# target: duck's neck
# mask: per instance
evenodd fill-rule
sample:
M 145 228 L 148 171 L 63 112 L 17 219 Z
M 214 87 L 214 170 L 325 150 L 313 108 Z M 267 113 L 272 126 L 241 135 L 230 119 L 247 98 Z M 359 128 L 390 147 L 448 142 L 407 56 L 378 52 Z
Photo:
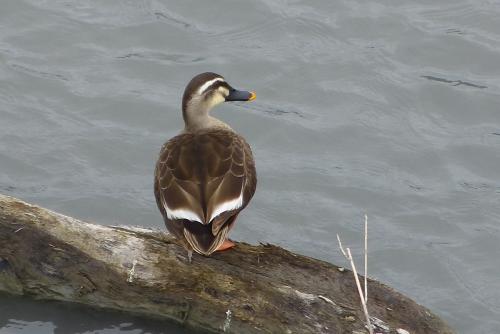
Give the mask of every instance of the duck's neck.
M 185 124 L 184 132 L 194 132 L 210 128 L 221 128 L 231 130 L 231 128 L 227 124 L 216 118 L 209 115 L 209 112 L 213 107 L 202 103 L 188 103 L 183 109 L 183 116 Z

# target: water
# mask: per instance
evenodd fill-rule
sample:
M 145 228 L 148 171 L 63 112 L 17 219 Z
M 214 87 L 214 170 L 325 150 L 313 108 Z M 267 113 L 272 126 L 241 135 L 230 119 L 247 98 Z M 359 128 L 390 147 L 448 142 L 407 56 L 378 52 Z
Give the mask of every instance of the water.
M 0 333 L 61 334 L 77 333 L 88 334 L 92 333 L 109 334 L 119 333 L 124 334 L 161 333 L 177 334 L 186 333 L 180 326 L 159 321 L 137 318 L 120 312 L 98 311 L 92 309 L 71 304 L 52 302 L 37 301 L 0 294 L 1 301 L 0 306 Z
M 257 91 L 257 101 L 245 104 L 224 104 L 213 113 L 242 133 L 253 147 L 259 176 L 257 195 L 239 220 L 232 237 L 249 242 L 271 242 L 301 253 L 344 265 L 334 238 L 337 232 L 360 258 L 363 214 L 368 213 L 370 224 L 370 275 L 398 289 L 444 318 L 461 334 L 494 333 L 500 326 L 500 109 L 500 2 L 487 0 L 415 1 L 408 3 L 393 0 L 361 1 L 221 1 L 217 2 L 93 0 L 79 1 L 1 0 L 0 19 L 0 191 L 76 217 L 105 224 L 121 223 L 159 228 L 163 226 L 152 195 L 152 176 L 156 155 L 162 143 L 182 128 L 179 108 L 183 88 L 193 75 L 208 70 L 223 74 L 235 87 Z M 0 296 L 0 334 L 64 333 L 182 333 L 182 329 L 171 329 L 165 324 L 138 320 L 129 316 Z

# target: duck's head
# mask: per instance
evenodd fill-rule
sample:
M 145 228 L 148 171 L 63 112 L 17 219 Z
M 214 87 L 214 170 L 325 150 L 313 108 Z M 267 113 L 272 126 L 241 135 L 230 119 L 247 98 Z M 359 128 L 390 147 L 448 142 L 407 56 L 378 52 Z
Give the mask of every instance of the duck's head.
M 253 92 L 244 91 L 235 89 L 225 81 L 224 77 L 215 73 L 207 72 L 195 76 L 188 84 L 185 89 L 182 103 L 183 117 L 186 124 L 199 121 L 203 121 L 208 116 L 208 112 L 215 106 L 223 102 L 234 101 L 253 101 L 257 95 Z

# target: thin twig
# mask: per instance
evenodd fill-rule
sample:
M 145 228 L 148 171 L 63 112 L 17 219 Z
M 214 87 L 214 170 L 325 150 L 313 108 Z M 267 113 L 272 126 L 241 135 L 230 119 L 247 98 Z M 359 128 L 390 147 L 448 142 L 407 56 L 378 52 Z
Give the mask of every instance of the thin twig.
M 349 248 L 346 248 L 352 268 L 358 291 L 361 301 L 364 313 L 369 331 L 370 334 L 373 334 L 373 330 L 371 324 L 370 317 L 368 313 L 366 302 L 364 298 L 363 293 L 359 279 L 353 259 Z
M 362 289 L 350 249 L 349 247 L 344 250 L 339 236 L 337 233 L 337 241 L 338 239 L 340 249 L 342 253 L 346 258 L 350 262 L 353 273 L 363 309 L 364 314 L 366 319 L 367 326 L 370 334 L 373 334 L 373 329 L 371 323 L 370 318 L 367 307 L 365 296 Z M 367 259 L 366 252 L 366 247 L 365 250 L 365 273 L 367 268 L 366 259 Z M 365 276 L 365 293 L 367 297 L 366 274 Z M 365 234 L 367 229 L 366 224 L 366 215 L 365 217 Z M 367 236 L 365 235 L 365 247 L 367 243 L 366 241 Z
M 367 290 L 368 292 L 367 285 L 367 275 L 368 277 L 367 270 L 367 263 L 368 243 L 368 219 L 366 213 L 365 215 L 364 238 L 364 296 L 366 304 L 368 300 Z
M 344 257 L 348 258 L 347 254 L 346 253 L 343 248 L 339 235 L 337 233 L 337 238 L 339 245 L 341 251 L 344 256 Z

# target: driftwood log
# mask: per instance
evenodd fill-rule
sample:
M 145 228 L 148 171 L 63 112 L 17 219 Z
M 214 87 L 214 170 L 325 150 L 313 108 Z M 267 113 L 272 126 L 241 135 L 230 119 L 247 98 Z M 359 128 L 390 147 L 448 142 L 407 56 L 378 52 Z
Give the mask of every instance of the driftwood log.
M 103 308 L 119 310 L 136 314 L 179 322 L 190 328 L 217 333 L 367 333 L 352 272 L 325 262 L 292 253 L 279 247 L 268 245 L 254 246 L 239 242 L 234 249 L 216 254 L 209 258 L 194 255 L 192 264 L 187 263 L 186 253 L 168 234 L 145 229 L 102 226 L 88 223 L 41 208 L 11 197 L 0 195 L 0 291 L 43 299 L 73 302 Z M 401 328 L 413 334 L 452 333 L 448 326 L 430 311 L 390 288 L 374 280 L 369 280 L 369 311 L 377 326 L 376 333 L 404 333 Z

